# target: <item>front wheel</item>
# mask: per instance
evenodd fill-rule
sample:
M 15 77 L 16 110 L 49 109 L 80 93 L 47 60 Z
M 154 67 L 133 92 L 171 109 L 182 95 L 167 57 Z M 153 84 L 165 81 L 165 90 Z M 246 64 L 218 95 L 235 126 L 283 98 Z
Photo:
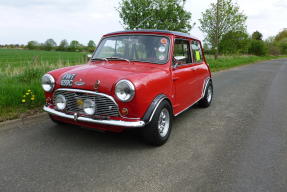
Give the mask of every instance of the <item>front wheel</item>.
M 163 145 L 168 139 L 170 135 L 172 124 L 172 110 L 170 104 L 166 101 L 162 101 L 159 105 L 151 121 L 143 130 L 143 136 L 146 142 L 152 145 L 157 146 Z

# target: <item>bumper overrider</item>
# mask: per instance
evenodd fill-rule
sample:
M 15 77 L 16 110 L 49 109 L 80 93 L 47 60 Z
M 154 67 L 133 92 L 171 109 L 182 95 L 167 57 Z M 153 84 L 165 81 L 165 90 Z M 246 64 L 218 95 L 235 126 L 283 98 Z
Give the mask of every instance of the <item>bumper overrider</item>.
M 141 120 L 133 121 L 114 120 L 109 120 L 93 119 L 91 118 L 74 115 L 67 114 L 56 110 L 48 107 L 49 106 L 44 106 L 43 109 L 45 111 L 52 115 L 55 115 L 60 117 L 69 119 L 77 121 L 92 123 L 107 125 L 117 126 L 122 127 L 141 127 L 145 126 L 145 122 Z

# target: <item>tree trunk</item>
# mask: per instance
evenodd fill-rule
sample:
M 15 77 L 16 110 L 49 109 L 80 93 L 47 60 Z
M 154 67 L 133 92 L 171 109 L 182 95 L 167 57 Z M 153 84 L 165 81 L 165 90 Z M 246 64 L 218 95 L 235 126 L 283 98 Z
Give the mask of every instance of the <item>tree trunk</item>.
M 218 48 L 216 48 L 215 52 L 214 59 L 218 59 Z
M 216 15 L 216 26 L 215 41 L 215 54 L 214 58 L 216 59 L 218 58 L 218 54 L 219 50 L 218 52 L 219 44 L 219 1 L 221 0 L 217 0 Z

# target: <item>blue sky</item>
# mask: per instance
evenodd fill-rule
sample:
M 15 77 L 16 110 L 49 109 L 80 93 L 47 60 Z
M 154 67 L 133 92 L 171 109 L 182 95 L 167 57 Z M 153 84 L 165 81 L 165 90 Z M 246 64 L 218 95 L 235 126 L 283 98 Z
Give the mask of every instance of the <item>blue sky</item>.
M 98 42 L 102 35 L 106 33 L 123 29 L 116 9 L 118 7 L 120 0 L 0 0 L 0 44 L 18 43 L 25 44 L 30 40 L 35 40 L 43 43 L 47 38 L 52 38 L 58 42 L 63 39 L 72 40 L 78 40 L 85 45 L 91 39 Z M 249 33 L 259 30 L 267 38 L 268 36 L 275 35 L 284 28 L 287 28 L 287 0 L 237 0 L 237 2 L 248 17 L 247 24 Z M 187 0 L 186 6 L 186 10 L 192 12 L 192 21 L 197 23 L 190 33 L 204 40 L 204 34 L 198 29 L 198 20 L 201 16 L 201 12 L 205 10 L 211 2 L 216 0 Z

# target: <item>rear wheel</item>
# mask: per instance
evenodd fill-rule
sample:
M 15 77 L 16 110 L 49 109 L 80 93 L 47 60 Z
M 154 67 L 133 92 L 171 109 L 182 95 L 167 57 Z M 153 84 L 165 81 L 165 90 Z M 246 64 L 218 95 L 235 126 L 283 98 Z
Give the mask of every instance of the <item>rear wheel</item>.
M 157 108 L 151 121 L 143 130 L 143 136 L 146 142 L 152 145 L 157 146 L 163 145 L 168 139 L 170 135 L 172 124 L 172 112 L 170 104 L 166 101 L 162 101 Z
M 207 85 L 204 97 L 199 101 L 199 106 L 201 107 L 205 107 L 203 108 L 209 107 L 212 101 L 213 97 L 213 88 L 212 81 L 209 81 L 208 85 Z

